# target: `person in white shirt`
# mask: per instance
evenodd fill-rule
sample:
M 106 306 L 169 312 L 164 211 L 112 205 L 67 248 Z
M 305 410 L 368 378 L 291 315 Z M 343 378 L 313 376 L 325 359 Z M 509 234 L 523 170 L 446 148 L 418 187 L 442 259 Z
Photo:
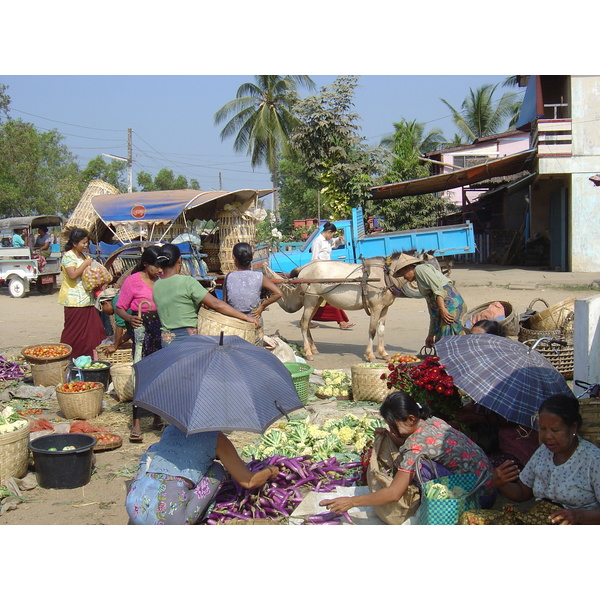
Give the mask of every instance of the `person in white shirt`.
M 333 238 L 337 230 L 335 225 L 329 222 L 326 222 L 321 233 L 316 237 L 311 246 L 312 260 L 331 260 L 331 254 L 332 250 L 345 243 L 343 235 Z M 343 310 L 336 308 L 327 303 L 319 307 L 313 317 L 313 321 L 337 322 L 341 330 L 351 329 L 356 323 L 351 323 Z M 320 327 L 314 323 L 310 325 L 311 329 Z

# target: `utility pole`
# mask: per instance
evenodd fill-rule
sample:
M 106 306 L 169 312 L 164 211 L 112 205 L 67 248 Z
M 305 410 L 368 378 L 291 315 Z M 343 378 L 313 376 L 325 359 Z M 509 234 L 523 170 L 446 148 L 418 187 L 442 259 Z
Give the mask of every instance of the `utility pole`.
M 127 162 L 128 168 L 128 192 L 131 193 L 132 191 L 132 160 L 132 129 L 128 127 L 128 158 Z
M 222 181 L 221 172 L 219 172 L 219 190 L 222 190 Z

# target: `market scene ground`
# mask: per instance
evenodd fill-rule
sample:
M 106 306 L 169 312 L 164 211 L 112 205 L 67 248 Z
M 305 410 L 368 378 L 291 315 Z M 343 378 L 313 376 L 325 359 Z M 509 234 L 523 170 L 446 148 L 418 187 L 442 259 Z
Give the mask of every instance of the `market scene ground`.
M 106 394 L 104 401 L 104 411 L 89 422 L 92 426 L 102 427 L 124 439 L 121 447 L 94 454 L 95 461 L 91 481 L 85 486 L 73 489 L 47 489 L 37 486 L 21 492 L 25 501 L 0 515 L 0 524 L 33 524 L 38 525 L 91 524 L 124 525 L 129 521 L 125 505 L 128 484 L 134 476 L 140 457 L 148 446 L 160 438 L 160 432 L 152 429 L 152 416 L 142 418 L 143 444 L 132 444 L 127 440 L 131 422 L 131 403 L 119 403 L 114 395 Z M 551 306 L 567 298 L 581 299 L 597 294 L 600 273 L 565 273 L 484 266 L 457 265 L 451 275 L 469 307 L 475 307 L 492 301 L 509 301 L 519 315 L 523 313 L 534 299 L 541 298 Z M 363 355 L 367 339 L 368 317 L 364 311 L 352 311 L 351 318 L 357 325 L 349 331 L 340 330 L 336 323 L 322 323 L 312 333 L 319 352 L 310 363 L 315 369 L 310 381 L 309 398 L 299 416 L 306 415 L 317 425 L 349 414 L 378 416 L 378 403 L 316 398 L 315 391 L 322 381 L 319 375 L 326 369 L 335 369 L 350 373 L 351 366 L 365 361 Z M 63 308 L 57 304 L 56 295 L 41 295 L 34 290 L 24 299 L 11 298 L 6 288 L 0 288 L 0 355 L 9 360 L 17 360 L 23 347 L 35 344 L 59 342 L 63 326 Z M 389 353 L 417 353 L 423 346 L 428 327 L 429 317 L 423 299 L 396 299 L 389 311 L 386 323 L 386 348 Z M 277 335 L 291 344 L 301 346 L 299 323 L 301 313 L 289 314 L 273 304 L 264 315 L 265 335 Z M 59 417 L 57 401 L 31 402 L 42 411 L 30 418 L 45 418 L 54 423 L 67 422 Z M 235 433 L 228 435 L 238 450 L 257 441 L 260 435 L 247 433 Z M 1 393 L 24 382 L 10 381 L 2 384 Z

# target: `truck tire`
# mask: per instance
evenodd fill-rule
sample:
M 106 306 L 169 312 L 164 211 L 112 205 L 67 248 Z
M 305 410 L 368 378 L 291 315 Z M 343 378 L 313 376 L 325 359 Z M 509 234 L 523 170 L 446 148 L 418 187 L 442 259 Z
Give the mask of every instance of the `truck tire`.
M 9 279 L 8 286 L 10 295 L 14 298 L 22 298 L 26 293 L 26 288 L 24 280 L 20 277 L 16 276 Z

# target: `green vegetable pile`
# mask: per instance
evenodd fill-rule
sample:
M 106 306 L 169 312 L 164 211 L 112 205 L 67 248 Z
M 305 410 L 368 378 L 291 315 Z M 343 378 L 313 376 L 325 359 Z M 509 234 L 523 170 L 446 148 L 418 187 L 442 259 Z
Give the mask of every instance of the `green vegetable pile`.
M 15 409 L 9 406 L 0 412 L 0 433 L 6 433 L 15 431 L 27 425 L 27 420 L 22 418 Z
M 309 422 L 308 418 L 290 421 L 270 429 L 254 444 L 246 446 L 240 451 L 242 456 L 261 460 L 276 455 L 288 457 L 311 456 L 314 460 L 319 461 L 335 456 L 339 461 L 355 461 L 360 459 L 360 455 L 366 444 L 373 439 L 374 428 L 386 426 L 383 420 L 366 415 L 359 417 L 349 414 L 340 419 L 327 421 L 320 427 Z

